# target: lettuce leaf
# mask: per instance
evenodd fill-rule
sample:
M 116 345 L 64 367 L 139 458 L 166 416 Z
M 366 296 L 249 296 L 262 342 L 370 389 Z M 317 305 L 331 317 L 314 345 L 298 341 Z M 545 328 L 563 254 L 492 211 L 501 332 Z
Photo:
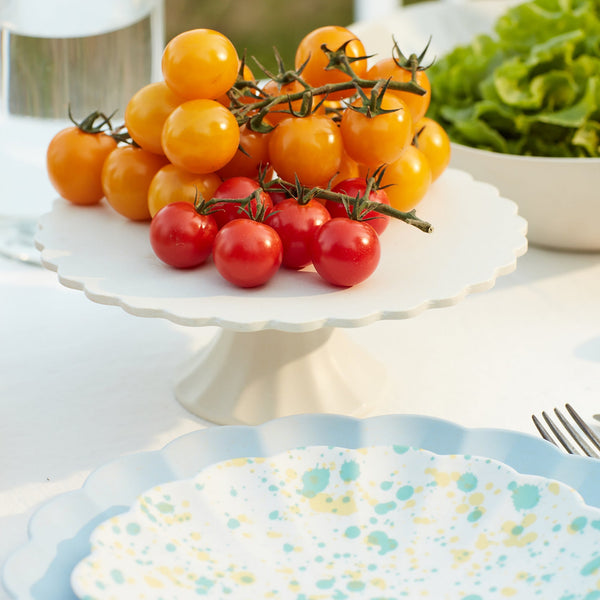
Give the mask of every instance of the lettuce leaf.
M 532 0 L 511 8 L 497 20 L 492 35 L 477 35 L 469 45 L 457 47 L 431 66 L 428 72 L 434 90 L 428 115 L 443 125 L 453 141 L 498 152 L 547 156 L 600 156 L 600 0 Z

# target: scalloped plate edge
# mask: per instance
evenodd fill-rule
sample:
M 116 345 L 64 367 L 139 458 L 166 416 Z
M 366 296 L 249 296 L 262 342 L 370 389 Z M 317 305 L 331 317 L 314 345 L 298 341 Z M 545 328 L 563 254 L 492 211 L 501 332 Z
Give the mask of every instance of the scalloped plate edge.
M 64 527 L 73 523 L 54 523 L 54 531 L 40 533 L 47 525 L 46 520 L 71 504 L 75 506 L 88 505 L 88 517 L 97 517 L 98 513 L 116 506 L 126 510 L 140 493 L 156 484 L 188 477 L 203 467 L 220 460 L 251 455 L 263 456 L 302 445 L 329 445 L 354 448 L 374 443 L 394 442 L 423 448 L 439 454 L 471 454 L 499 460 L 519 473 L 540 476 L 560 481 L 576 490 L 587 505 L 600 507 L 600 486 L 595 482 L 600 481 L 600 462 L 583 457 L 565 455 L 545 441 L 527 434 L 507 430 L 466 428 L 445 420 L 417 415 L 385 415 L 361 419 L 339 415 L 298 415 L 270 421 L 258 426 L 234 426 L 212 427 L 187 434 L 175 439 L 160 450 L 125 455 L 93 471 L 80 489 L 57 496 L 40 506 L 30 520 L 29 541 L 13 553 L 5 563 L 2 573 L 3 584 L 12 597 L 18 600 L 35 600 L 30 591 L 37 580 L 33 580 L 31 557 L 51 561 L 54 548 L 63 540 Z M 134 466 L 145 482 L 135 482 L 136 490 L 125 490 L 115 484 L 119 472 L 126 472 Z M 94 498 L 94 489 L 111 489 L 101 502 Z M 81 523 L 81 514 L 76 514 L 80 521 L 74 524 L 79 529 L 88 522 Z

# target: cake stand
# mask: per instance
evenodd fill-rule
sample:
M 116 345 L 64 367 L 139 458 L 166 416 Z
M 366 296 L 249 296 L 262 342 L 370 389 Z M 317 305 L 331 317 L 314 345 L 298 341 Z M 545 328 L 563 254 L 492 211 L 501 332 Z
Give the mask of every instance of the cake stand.
M 194 270 L 174 270 L 156 259 L 149 244 L 148 224 L 127 221 L 105 204 L 82 208 L 57 199 L 51 212 L 41 218 L 36 239 L 43 266 L 56 272 L 62 285 L 83 291 L 94 302 L 119 306 L 136 316 L 164 318 L 186 326 L 217 326 L 221 329 L 209 345 L 188 363 L 176 379 L 175 397 L 191 413 L 217 424 L 258 424 L 272 418 L 302 413 L 339 413 L 361 417 L 381 402 L 389 389 L 385 368 L 344 334 L 342 328 L 365 326 L 380 320 L 412 318 L 427 309 L 454 305 L 470 293 L 491 289 L 497 277 L 515 270 L 517 258 L 527 250 L 526 221 L 517 214 L 516 204 L 500 196 L 496 188 L 474 180 L 465 172 L 449 168 L 431 187 L 416 213 L 433 224 L 434 232 L 428 235 L 402 222 L 393 221 L 382 237 L 382 259 L 376 272 L 364 283 L 352 288 L 338 288 L 324 282 L 311 267 L 299 272 L 281 269 L 265 287 L 241 290 L 225 282 L 211 263 Z

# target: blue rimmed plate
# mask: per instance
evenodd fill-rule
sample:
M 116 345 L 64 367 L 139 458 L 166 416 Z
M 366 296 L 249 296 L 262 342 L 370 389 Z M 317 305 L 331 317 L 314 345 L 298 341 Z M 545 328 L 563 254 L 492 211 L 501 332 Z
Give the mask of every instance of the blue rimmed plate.
M 41 507 L 30 521 L 29 542 L 10 557 L 5 566 L 3 576 L 5 587 L 16 600 L 67 600 L 75 598 L 69 580 L 71 571 L 90 551 L 89 535 L 100 523 L 129 509 L 143 491 L 160 484 L 192 477 L 205 467 L 221 461 L 250 456 L 272 456 L 300 446 L 337 446 L 341 448 L 358 448 L 376 445 L 397 444 L 422 448 L 438 454 L 463 454 L 490 458 L 501 462 L 522 474 L 538 476 L 560 481 L 577 490 L 588 505 L 600 508 L 600 461 L 564 455 L 544 441 L 529 435 L 494 429 L 466 429 L 446 421 L 415 415 L 388 415 L 361 420 L 335 415 L 302 415 L 271 421 L 256 427 L 214 427 L 185 435 L 159 451 L 128 455 L 95 471 L 80 490 L 59 496 Z
M 584 505 L 579 495 L 570 487 L 542 477 L 522 475 L 493 459 L 459 455 L 442 455 L 397 445 L 353 449 L 322 446 L 301 447 L 268 457 L 239 458 L 210 465 L 193 478 L 166 483 L 143 493 L 128 512 L 105 521 L 91 535 L 92 552 L 73 571 L 71 581 L 77 596 L 84 600 L 193 598 L 251 600 L 258 598 L 313 598 L 342 600 L 356 593 L 365 600 L 428 596 L 477 600 L 496 597 L 593 598 L 600 569 L 600 509 Z

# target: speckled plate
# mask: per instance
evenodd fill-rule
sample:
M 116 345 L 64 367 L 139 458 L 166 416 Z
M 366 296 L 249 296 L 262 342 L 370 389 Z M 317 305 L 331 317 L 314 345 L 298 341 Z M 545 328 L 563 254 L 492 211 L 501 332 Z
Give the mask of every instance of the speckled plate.
M 578 493 L 566 485 L 540 477 L 521 475 L 498 460 L 464 455 L 443 455 L 404 446 L 387 445 L 354 449 L 312 445 L 267 457 L 242 458 L 214 463 L 193 478 L 156 486 L 142 495 L 128 512 L 107 520 L 92 533 L 92 553 L 78 564 L 71 577 L 74 591 L 81 599 L 143 598 L 147 600 L 232 597 L 241 600 L 262 598 L 341 599 L 356 597 L 373 600 L 430 596 L 449 599 L 478 600 L 493 598 L 596 599 L 600 556 L 600 510 L 585 505 Z

